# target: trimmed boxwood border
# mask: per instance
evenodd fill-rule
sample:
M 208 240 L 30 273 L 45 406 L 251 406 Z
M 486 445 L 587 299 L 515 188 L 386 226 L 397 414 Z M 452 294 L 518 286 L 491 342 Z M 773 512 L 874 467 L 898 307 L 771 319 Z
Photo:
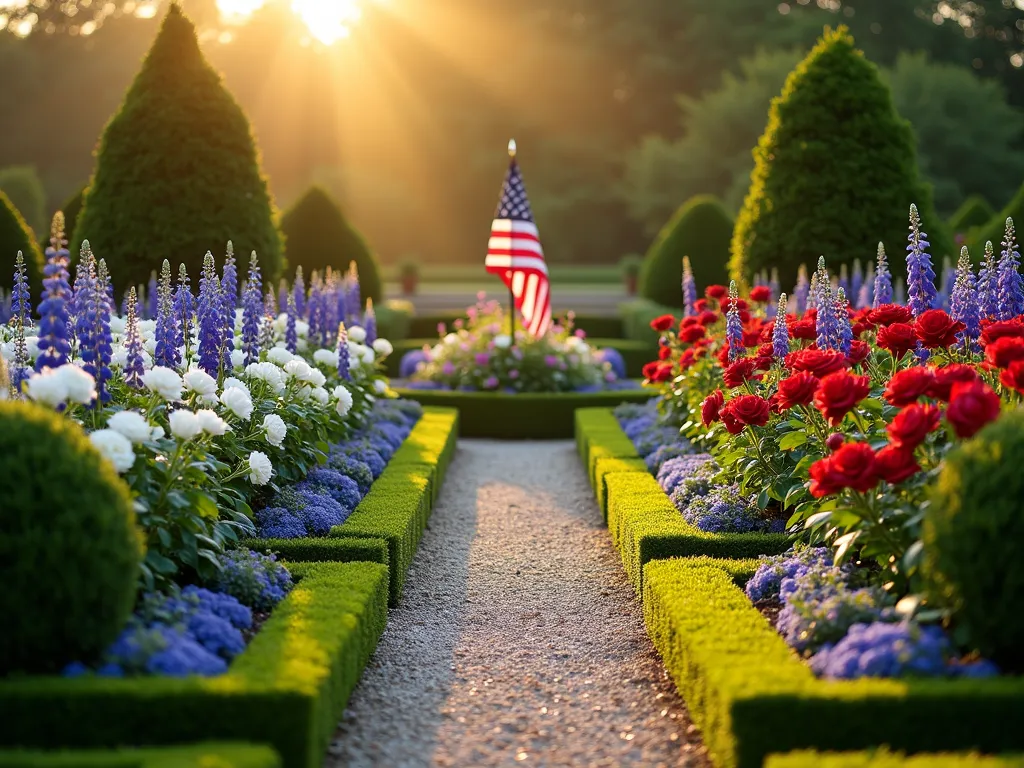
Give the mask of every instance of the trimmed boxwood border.
M 976 753 L 937 753 L 906 756 L 884 750 L 841 753 L 824 753 L 812 751 L 805 751 L 769 756 L 764 768 L 1022 768 L 1024 764 L 1024 755 L 983 756 Z
M 34 751 L 0 751 L 0 768 L 212 768 L 279 768 L 282 764 L 279 755 L 269 746 L 238 743 L 220 743 L 212 742 L 181 747 L 130 748 L 109 750 L 70 750 L 54 752 Z
M 917 752 L 980 750 L 993 753 L 1024 749 L 1024 731 L 1008 724 L 1024 722 L 1024 678 L 936 680 L 932 679 L 831 681 L 817 679 L 809 667 L 794 654 L 738 586 L 752 574 L 752 564 L 705 559 L 656 560 L 644 566 L 643 603 L 647 629 L 685 700 L 716 764 L 724 768 L 756 768 L 770 754 L 805 749 L 845 751 L 865 749 L 883 744 L 900 751 Z
M 209 678 L 98 678 L 27 677 L 0 681 L 0 748 L 72 748 L 183 744 L 209 739 L 252 741 L 271 744 L 278 752 L 287 768 L 312 768 L 320 764 L 340 716 L 384 628 L 387 618 L 388 568 L 378 563 L 307 563 L 288 566 L 300 580 L 292 591 L 276 608 L 248 647 L 233 661 L 226 675 Z
M 641 389 L 618 390 L 587 393 L 533 393 L 513 394 L 497 392 L 473 392 L 403 389 L 397 389 L 398 394 L 403 398 L 415 400 L 426 406 L 456 407 L 460 412 L 461 436 L 501 439 L 571 439 L 574 433 L 574 414 L 577 409 L 598 406 L 611 407 L 623 402 L 644 402 L 650 398 L 649 391 Z

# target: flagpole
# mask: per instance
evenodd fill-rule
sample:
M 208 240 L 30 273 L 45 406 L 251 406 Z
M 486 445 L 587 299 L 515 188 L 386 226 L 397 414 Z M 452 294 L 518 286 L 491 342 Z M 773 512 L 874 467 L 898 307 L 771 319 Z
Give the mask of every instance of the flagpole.
M 512 278 L 509 281 L 509 321 L 510 329 L 509 334 L 513 344 L 515 343 L 515 327 L 516 323 L 515 318 L 515 305 L 514 292 L 512 286 Z M 517 148 L 515 138 L 509 140 L 508 147 L 508 152 L 511 159 L 510 166 L 515 160 Z

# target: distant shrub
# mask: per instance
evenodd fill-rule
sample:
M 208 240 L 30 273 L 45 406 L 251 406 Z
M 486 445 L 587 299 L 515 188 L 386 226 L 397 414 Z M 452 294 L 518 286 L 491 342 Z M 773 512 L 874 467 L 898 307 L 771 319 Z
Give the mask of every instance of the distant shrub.
M 1007 218 L 1013 218 L 1014 222 L 1024 222 L 1024 186 L 1023 184 L 1016 194 L 1002 210 L 996 213 L 985 222 L 971 230 L 968 234 L 968 245 L 972 256 L 976 262 L 981 260 L 983 254 L 986 241 L 991 241 L 995 247 L 997 254 L 1000 250 L 1000 244 L 1005 232 L 1005 223 Z
M 43 256 L 35 235 L 7 196 L 0 190 L 0 286 L 9 291 L 12 287 L 15 261 L 18 251 L 23 252 L 27 267 L 27 273 L 33 301 L 37 298 L 42 289 L 42 280 Z
M 0 170 L 0 189 L 11 201 L 37 236 L 42 236 L 46 231 L 48 222 L 46 208 L 47 198 L 44 186 L 34 166 L 11 166 Z

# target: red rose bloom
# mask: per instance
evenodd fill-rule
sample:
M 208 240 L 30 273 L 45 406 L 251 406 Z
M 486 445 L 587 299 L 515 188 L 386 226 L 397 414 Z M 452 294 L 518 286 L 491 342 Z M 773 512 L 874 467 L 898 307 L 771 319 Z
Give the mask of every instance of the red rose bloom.
M 642 372 L 645 378 L 654 383 L 659 383 L 667 381 L 672 378 L 672 371 L 673 367 L 671 363 L 654 361 L 647 364 L 643 367 Z
M 855 340 L 851 344 L 851 348 L 847 358 L 851 365 L 858 365 L 869 357 L 871 350 L 870 345 L 863 341 Z
M 710 285 L 705 289 L 705 294 L 708 299 L 713 299 L 719 301 L 728 295 L 728 290 L 725 286 L 719 285 Z
M 679 370 L 685 370 L 691 366 L 695 361 L 697 356 L 695 348 L 690 348 L 683 352 L 678 361 Z
M 705 328 L 699 324 L 693 324 L 682 328 L 679 333 L 679 339 L 685 343 L 693 343 L 704 337 L 706 334 Z
M 915 402 L 919 398 L 928 394 L 934 382 L 934 377 L 931 369 L 922 367 L 913 367 L 898 372 L 891 378 L 883 394 L 884 398 L 893 405 L 902 407 Z
M 708 308 L 708 303 L 707 299 L 703 298 L 698 298 L 693 308 L 699 313 L 706 311 Z
M 770 367 L 773 356 L 773 346 L 771 342 L 767 342 L 759 345 L 756 351 L 755 356 L 760 359 L 769 358 L 768 367 Z
M 706 327 L 712 325 L 718 321 L 718 315 L 716 312 L 708 310 L 703 310 L 698 317 L 700 324 Z
M 805 319 L 789 323 L 788 328 L 791 337 L 798 340 L 804 340 L 813 341 L 817 338 L 815 321 L 811 319 Z
M 971 382 L 979 380 L 979 375 L 973 366 L 960 363 L 955 363 L 941 368 L 931 368 L 933 376 L 933 382 L 927 393 L 928 396 L 944 401 L 949 401 L 951 387 L 958 382 Z
M 764 426 L 770 418 L 770 403 L 765 399 L 756 395 L 742 395 L 729 400 L 721 411 L 721 417 L 728 431 L 733 434 L 740 432 L 745 425 L 756 426 Z
M 876 325 L 887 326 L 897 323 L 905 324 L 910 322 L 912 318 L 912 314 L 909 308 L 895 304 L 884 304 L 872 310 L 868 316 L 869 320 Z
M 924 312 L 917 319 L 914 326 L 915 333 L 925 347 L 930 349 L 947 348 L 957 341 L 956 335 L 967 327 L 963 322 L 953 320 L 943 309 L 932 309 Z
M 843 434 L 836 432 L 830 434 L 826 440 L 826 448 L 831 452 L 837 451 L 844 444 L 845 439 Z
M 866 443 L 850 443 L 842 446 L 833 454 L 818 461 L 811 465 L 809 472 L 811 478 L 810 493 L 817 498 L 837 493 L 848 487 L 861 492 L 868 492 L 878 484 L 878 472 L 874 451 Z
M 660 361 L 666 361 L 670 359 L 672 352 L 672 347 L 666 346 L 659 347 L 658 357 Z
M 859 338 L 862 334 L 875 328 L 873 324 L 865 322 L 856 322 L 852 324 L 852 331 L 854 338 Z
M 811 403 L 820 382 L 812 373 L 805 371 L 800 371 L 778 382 L 779 406 L 786 410 L 797 405 L 806 405 Z
M 939 408 L 933 405 L 923 405 L 914 403 L 901 410 L 887 428 L 892 444 L 907 451 L 912 451 L 918 446 L 923 443 L 928 434 L 935 430 L 938 426 L 941 418 L 941 412 Z
M 1024 338 L 1012 336 L 1004 336 L 996 339 L 985 347 L 986 362 L 998 368 L 1007 368 L 1012 362 L 1024 359 Z
M 945 416 L 959 438 L 968 438 L 972 436 L 988 423 L 996 419 L 1000 411 L 1000 397 L 985 383 L 979 380 L 974 382 L 953 384 L 950 400 Z
M 814 397 L 814 404 L 833 427 L 838 425 L 846 414 L 855 408 L 857 404 L 870 393 L 870 380 L 868 376 L 860 376 L 851 374 L 845 371 L 840 371 L 826 376 L 822 378 Z
M 723 375 L 723 381 L 727 387 L 732 388 L 740 386 L 747 380 L 756 379 L 761 379 L 760 375 L 755 376 L 754 373 L 757 367 L 757 358 L 746 357 L 738 359 L 726 368 Z
M 656 318 L 650 322 L 650 327 L 657 332 L 663 332 L 672 328 L 675 324 L 675 319 L 673 315 L 669 314 L 665 314 Z
M 1001 321 L 982 321 L 981 341 L 983 345 L 988 345 L 1000 338 L 1011 337 L 1024 338 L 1024 324 L 1018 318 Z
M 921 468 L 915 458 L 912 450 L 906 450 L 895 445 L 891 445 L 883 448 L 875 454 L 875 460 L 877 472 L 882 479 L 894 485 L 904 481 L 918 472 Z
M 744 330 L 742 338 L 743 345 L 746 347 L 757 347 L 761 342 L 761 334 L 760 329 L 756 330 Z
M 771 298 L 771 292 L 769 287 L 765 286 L 754 286 L 749 293 L 750 300 L 757 303 L 767 303 Z
M 1024 360 L 1018 360 L 1013 362 L 1004 370 L 1000 373 L 1000 382 L 1006 387 L 1024 393 Z
M 880 328 L 877 334 L 877 343 L 879 347 L 887 350 L 898 360 L 909 350 L 915 349 L 919 340 L 914 327 L 906 323 L 894 323 Z
M 786 366 L 795 371 L 807 371 L 819 378 L 844 369 L 849 365 L 845 356 L 840 352 L 832 350 L 822 350 L 810 348 L 787 354 L 785 362 Z
M 701 407 L 701 415 L 703 426 L 708 426 L 719 419 L 721 408 L 725 401 L 724 395 L 722 390 L 718 389 L 703 400 Z

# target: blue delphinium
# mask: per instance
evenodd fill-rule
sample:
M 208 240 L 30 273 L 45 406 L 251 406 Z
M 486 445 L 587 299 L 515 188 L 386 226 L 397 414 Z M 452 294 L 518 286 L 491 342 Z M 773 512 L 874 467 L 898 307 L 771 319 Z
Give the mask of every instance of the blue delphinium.
M 1007 217 L 1005 232 L 1002 244 L 1001 257 L 998 264 L 998 319 L 1003 320 L 1008 320 L 1024 313 L 1024 285 L 1019 271 L 1020 261 L 1019 247 L 1016 241 L 1013 220 Z
M 376 315 L 373 306 L 372 299 L 367 299 L 367 303 L 363 321 L 363 325 L 366 335 L 365 344 L 372 347 L 377 338 L 377 328 Z
M 789 353 L 789 332 L 786 320 L 787 304 L 787 296 L 784 292 L 779 298 L 777 311 L 772 336 L 772 353 L 775 358 L 781 360 Z
M 44 268 L 43 291 L 37 313 L 40 319 L 38 341 L 39 354 L 35 362 L 35 371 L 40 372 L 47 368 L 56 368 L 67 363 L 70 350 L 71 329 L 69 325 L 68 303 L 71 297 L 71 291 L 67 269 L 71 255 L 65 246 L 63 227 L 63 216 L 59 213 L 54 219 L 50 244 L 46 251 L 46 264 Z
M 88 365 L 84 366 L 85 370 L 93 375 L 95 379 L 98 402 L 105 403 L 110 401 L 111 397 L 105 386 L 112 377 L 110 366 L 112 358 L 112 333 L 110 323 L 114 303 L 109 299 L 112 281 L 104 259 L 98 259 L 96 273 L 96 317 L 93 340 L 95 353 L 92 369 Z
M 835 304 L 835 311 L 837 323 L 836 348 L 845 354 L 849 354 L 852 346 L 853 334 L 850 318 L 848 312 L 848 301 L 844 289 L 840 287 L 837 294 Z
M 984 257 L 980 269 L 977 284 L 978 303 L 982 318 L 997 318 L 999 314 L 999 266 L 995 256 L 994 248 L 991 241 L 987 241 L 984 250 Z
M 220 339 L 222 363 L 224 370 L 230 371 L 232 367 L 230 355 L 234 348 L 234 338 L 238 291 L 237 268 L 231 241 L 227 245 L 227 253 L 222 272 L 219 294 L 221 321 Z
M 190 281 L 185 265 L 180 263 L 179 268 L 178 283 L 173 302 L 173 311 L 176 321 L 175 347 L 184 348 L 186 357 L 191 354 L 191 350 L 193 327 L 193 321 L 196 305 L 195 298 L 191 292 Z
M 915 318 L 935 306 L 937 295 L 935 281 L 936 277 L 928 250 L 929 244 L 926 233 L 922 229 L 920 217 L 916 205 L 911 203 L 907 253 L 907 287 L 909 298 L 909 308 Z
M 690 261 L 689 256 L 683 256 L 683 262 L 682 285 L 681 284 L 684 308 L 683 317 L 696 315 L 696 303 L 698 299 L 697 288 Z
M 129 310 L 126 320 L 126 339 L 125 343 L 126 359 L 124 370 L 124 376 L 126 384 L 135 389 L 141 389 L 143 385 L 144 365 L 142 340 L 139 330 L 138 319 L 135 312 L 135 290 L 133 286 L 130 290 L 129 305 Z
M 837 349 L 839 340 L 839 320 L 837 312 L 837 303 L 833 296 L 826 276 L 825 280 L 819 275 L 818 281 L 819 289 L 819 300 L 817 304 L 817 311 L 815 320 L 816 334 L 816 343 L 819 349 Z
M 350 358 L 350 351 L 348 345 L 348 335 L 344 323 L 339 323 L 337 337 L 338 369 L 339 378 L 344 381 L 351 381 Z
M 711 488 L 706 495 L 693 498 L 681 512 L 684 519 L 702 531 L 712 533 L 741 533 L 767 530 L 767 522 L 760 514 L 754 496 L 748 497 L 743 496 L 738 485 L 723 485 Z
M 291 295 L 294 300 L 296 313 L 298 317 L 304 317 L 306 310 L 306 293 L 302 267 L 298 266 L 296 269 Z
M 953 320 L 962 322 L 966 325 L 966 329 L 958 334 L 961 348 L 966 351 L 970 351 L 976 343 L 980 335 L 981 308 L 976 289 L 975 280 L 968 249 L 965 245 L 961 251 L 956 272 L 956 280 L 951 294 L 950 309 L 950 314 Z
M 15 268 L 13 278 L 13 289 L 11 295 L 11 315 L 20 317 L 23 325 L 27 323 L 31 313 L 31 297 L 28 283 L 26 265 L 22 252 L 18 251 L 15 261 Z
M 797 281 L 793 293 L 793 310 L 796 316 L 800 317 L 805 313 L 808 307 L 808 302 L 810 290 L 810 284 L 808 277 L 806 265 L 801 264 L 798 269 Z
M 316 340 L 323 338 L 325 317 L 322 311 L 322 295 L 321 280 L 318 272 L 313 271 L 310 278 L 310 286 L 306 308 L 306 314 L 308 318 L 308 337 L 311 343 L 323 343 Z
M 877 308 L 882 305 L 893 303 L 893 289 L 891 276 L 883 243 L 878 242 L 877 259 L 874 282 L 872 307 Z
M 285 347 L 288 351 L 294 354 L 297 350 L 298 342 L 297 327 L 298 313 L 294 293 L 288 295 L 286 317 Z
M 10 384 L 12 392 L 16 394 L 21 391 L 21 384 L 30 377 L 29 357 L 25 333 L 25 327 L 21 317 L 15 313 L 12 319 L 14 326 L 14 356 L 11 362 L 10 371 Z
M 346 303 L 349 313 L 349 325 L 354 325 L 359 323 L 360 317 L 360 310 L 363 305 L 361 294 L 360 283 L 357 266 L 353 260 L 350 264 L 347 280 L 348 293 Z
M 215 378 L 219 375 L 222 359 L 222 305 L 220 295 L 220 282 L 216 273 L 214 258 L 208 251 L 204 258 L 204 263 L 197 306 L 198 342 L 198 364 L 201 369 Z
M 258 362 L 261 348 L 260 339 L 260 326 L 264 313 L 264 306 L 262 296 L 262 280 L 256 252 L 252 251 L 243 296 L 243 319 L 241 341 L 246 365 Z
M 665 492 L 671 496 L 682 483 L 694 476 L 711 462 L 711 457 L 707 454 L 695 454 L 692 453 L 671 458 L 662 463 L 656 474 L 656 480 Z
M 269 611 L 286 596 L 293 586 L 293 580 L 287 569 L 278 562 L 275 555 L 258 553 L 244 548 L 239 548 L 228 551 L 219 557 L 220 568 L 211 581 L 211 585 L 220 592 L 231 596 L 249 608 L 259 611 Z
M 735 281 L 731 281 L 729 289 L 728 308 L 726 320 L 726 335 L 729 346 L 729 359 L 734 360 L 741 357 L 746 353 L 743 344 L 743 331 L 738 304 L 738 293 Z
M 95 322 L 97 294 L 95 259 L 88 242 L 84 241 L 81 248 L 72 298 L 68 304 L 71 314 L 73 337 L 76 343 L 80 357 L 91 355 L 91 337 Z
M 824 547 L 810 547 L 773 556 L 762 556 L 758 568 L 745 587 L 745 592 L 752 602 L 779 599 L 782 581 L 787 578 L 794 579 L 807 573 L 812 570 L 818 570 L 831 567 L 832 558 L 828 549 Z
M 164 259 L 157 287 L 157 294 L 154 365 L 177 369 L 181 363 L 181 355 L 179 349 L 179 324 L 178 315 L 175 311 L 172 290 L 173 292 L 170 262 Z

